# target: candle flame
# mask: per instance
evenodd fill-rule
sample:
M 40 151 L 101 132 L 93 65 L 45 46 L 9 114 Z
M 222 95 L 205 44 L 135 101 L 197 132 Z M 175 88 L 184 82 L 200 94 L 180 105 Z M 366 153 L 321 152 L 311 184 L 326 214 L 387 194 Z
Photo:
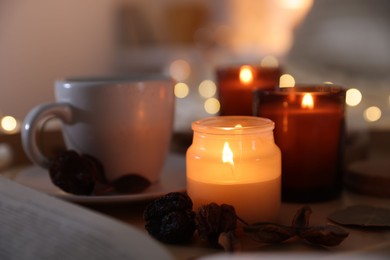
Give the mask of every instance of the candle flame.
M 301 104 L 301 107 L 304 108 L 313 109 L 314 105 L 314 101 L 312 95 L 308 93 L 304 94 Z
M 229 164 L 234 165 L 233 157 L 233 153 L 229 146 L 229 144 L 230 143 L 226 142 L 225 141 L 223 150 L 222 155 L 222 159 L 223 163 L 231 163 Z
M 244 84 L 248 84 L 252 83 L 253 79 L 253 74 L 250 66 L 242 66 L 240 69 L 239 76 L 240 82 Z

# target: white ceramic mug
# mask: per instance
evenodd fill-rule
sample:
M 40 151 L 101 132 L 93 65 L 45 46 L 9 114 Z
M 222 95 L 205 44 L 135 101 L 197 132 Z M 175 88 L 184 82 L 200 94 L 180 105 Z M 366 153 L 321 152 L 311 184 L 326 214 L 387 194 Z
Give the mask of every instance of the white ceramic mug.
M 35 135 L 40 124 L 52 117 L 59 118 L 63 124 L 62 128 L 65 142 L 67 149 L 73 149 L 80 153 L 90 155 L 98 159 L 104 166 L 107 180 L 113 181 L 126 174 L 138 174 L 153 182 L 158 180 L 169 149 L 173 125 L 175 100 L 174 95 L 174 83 L 171 79 L 160 76 L 150 77 L 111 79 L 72 79 L 57 81 L 55 85 L 56 102 L 39 105 L 30 111 L 24 121 L 22 131 L 22 142 L 26 154 L 33 162 L 45 168 L 49 168 L 50 162 L 38 148 Z

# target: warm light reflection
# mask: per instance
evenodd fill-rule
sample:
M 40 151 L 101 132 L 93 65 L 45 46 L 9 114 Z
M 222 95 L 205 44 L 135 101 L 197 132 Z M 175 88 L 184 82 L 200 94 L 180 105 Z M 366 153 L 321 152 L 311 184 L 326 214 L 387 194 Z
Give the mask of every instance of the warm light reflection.
M 323 84 L 328 85 L 333 85 L 334 83 L 330 81 L 325 81 L 327 82 L 323 82 Z
M 220 102 L 215 98 L 208 98 L 204 103 L 204 107 L 205 111 L 209 114 L 217 114 L 219 112 L 220 108 Z
M 304 94 L 301 104 L 301 107 L 304 108 L 313 109 L 314 105 L 314 103 L 312 95 L 309 93 L 305 93 L 307 94 Z
M 169 72 L 170 70 L 170 76 L 177 81 L 185 81 L 189 76 L 191 72 L 191 68 L 188 62 L 184 60 L 179 59 L 174 61 L 170 64 Z
M 346 104 L 349 106 L 356 106 L 360 103 L 362 99 L 362 95 L 360 91 L 358 89 L 352 88 L 350 89 L 348 89 L 346 93 Z
M 187 84 L 183 83 L 176 83 L 174 89 L 174 93 L 177 98 L 184 98 L 188 96 L 189 92 L 189 88 Z
M 238 124 L 233 127 L 237 128 L 242 128 L 242 125 L 240 124 Z
M 281 0 L 281 5 L 282 3 L 283 7 L 290 9 L 306 9 L 310 8 L 313 2 L 313 0 Z
M 295 80 L 293 76 L 289 74 L 283 74 L 280 78 L 279 82 L 279 86 L 280 88 L 293 87 L 295 86 Z
M 14 117 L 10 116 L 6 116 L 2 118 L 0 123 L 2 130 L 6 131 L 7 132 L 13 132 L 17 130 L 18 124 L 17 120 Z
M 228 142 L 225 142 L 224 145 L 222 153 L 222 162 L 224 163 L 228 163 L 232 165 L 234 165 L 233 154 L 232 150 L 231 150 Z
M 273 68 L 277 68 L 279 65 L 279 63 L 277 59 L 273 56 L 266 56 L 262 59 L 261 64 L 261 66 L 264 67 Z
M 216 93 L 217 90 L 216 85 L 213 81 L 209 80 L 205 80 L 201 82 L 198 89 L 200 95 L 205 98 L 209 98 L 213 97 Z
M 241 83 L 246 84 L 250 84 L 253 80 L 253 75 L 251 67 L 245 65 L 240 68 L 239 77 Z
M 376 106 L 372 106 L 368 108 L 364 111 L 364 116 L 365 120 L 369 122 L 373 122 L 378 121 L 381 117 L 381 113 L 382 115 L 380 108 Z

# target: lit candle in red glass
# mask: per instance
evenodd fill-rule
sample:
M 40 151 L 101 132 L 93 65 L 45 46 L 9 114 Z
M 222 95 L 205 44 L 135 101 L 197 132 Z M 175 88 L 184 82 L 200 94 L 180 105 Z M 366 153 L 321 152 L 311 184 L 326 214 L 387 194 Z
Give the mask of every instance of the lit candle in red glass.
M 284 201 L 315 201 L 329 199 L 339 195 L 342 187 L 342 183 L 345 125 L 345 90 L 339 87 L 327 86 L 315 86 L 311 87 L 297 87 L 281 89 L 273 91 L 255 91 L 255 110 L 258 116 L 269 118 L 275 122 L 275 141 L 282 151 L 282 195 Z
M 281 67 L 277 66 L 276 67 L 270 66 L 259 66 L 244 65 L 238 66 L 224 67 L 217 69 L 217 82 L 220 105 L 220 115 L 253 115 L 252 103 L 253 91 L 256 89 L 273 90 L 279 83 L 279 79 L 282 73 Z

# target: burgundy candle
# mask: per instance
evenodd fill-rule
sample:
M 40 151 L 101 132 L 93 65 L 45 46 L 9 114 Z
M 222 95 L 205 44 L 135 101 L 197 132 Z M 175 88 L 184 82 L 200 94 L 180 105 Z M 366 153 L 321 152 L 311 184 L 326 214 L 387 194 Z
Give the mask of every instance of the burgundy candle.
M 260 89 L 271 90 L 278 86 L 280 77 L 282 73 L 281 67 L 271 67 L 259 66 L 243 65 L 239 66 L 224 67 L 217 69 L 217 84 L 221 108 L 220 109 L 220 115 L 253 115 L 252 104 L 252 94 L 255 89 Z
M 316 201 L 329 199 L 338 196 L 342 187 L 343 157 L 344 150 L 345 120 L 344 112 L 345 108 L 345 90 L 339 87 L 329 86 L 301 87 L 286 88 L 273 91 L 258 91 L 254 92 L 255 100 L 255 110 L 258 116 L 269 118 L 275 122 L 275 141 L 282 151 L 282 195 L 284 201 Z

